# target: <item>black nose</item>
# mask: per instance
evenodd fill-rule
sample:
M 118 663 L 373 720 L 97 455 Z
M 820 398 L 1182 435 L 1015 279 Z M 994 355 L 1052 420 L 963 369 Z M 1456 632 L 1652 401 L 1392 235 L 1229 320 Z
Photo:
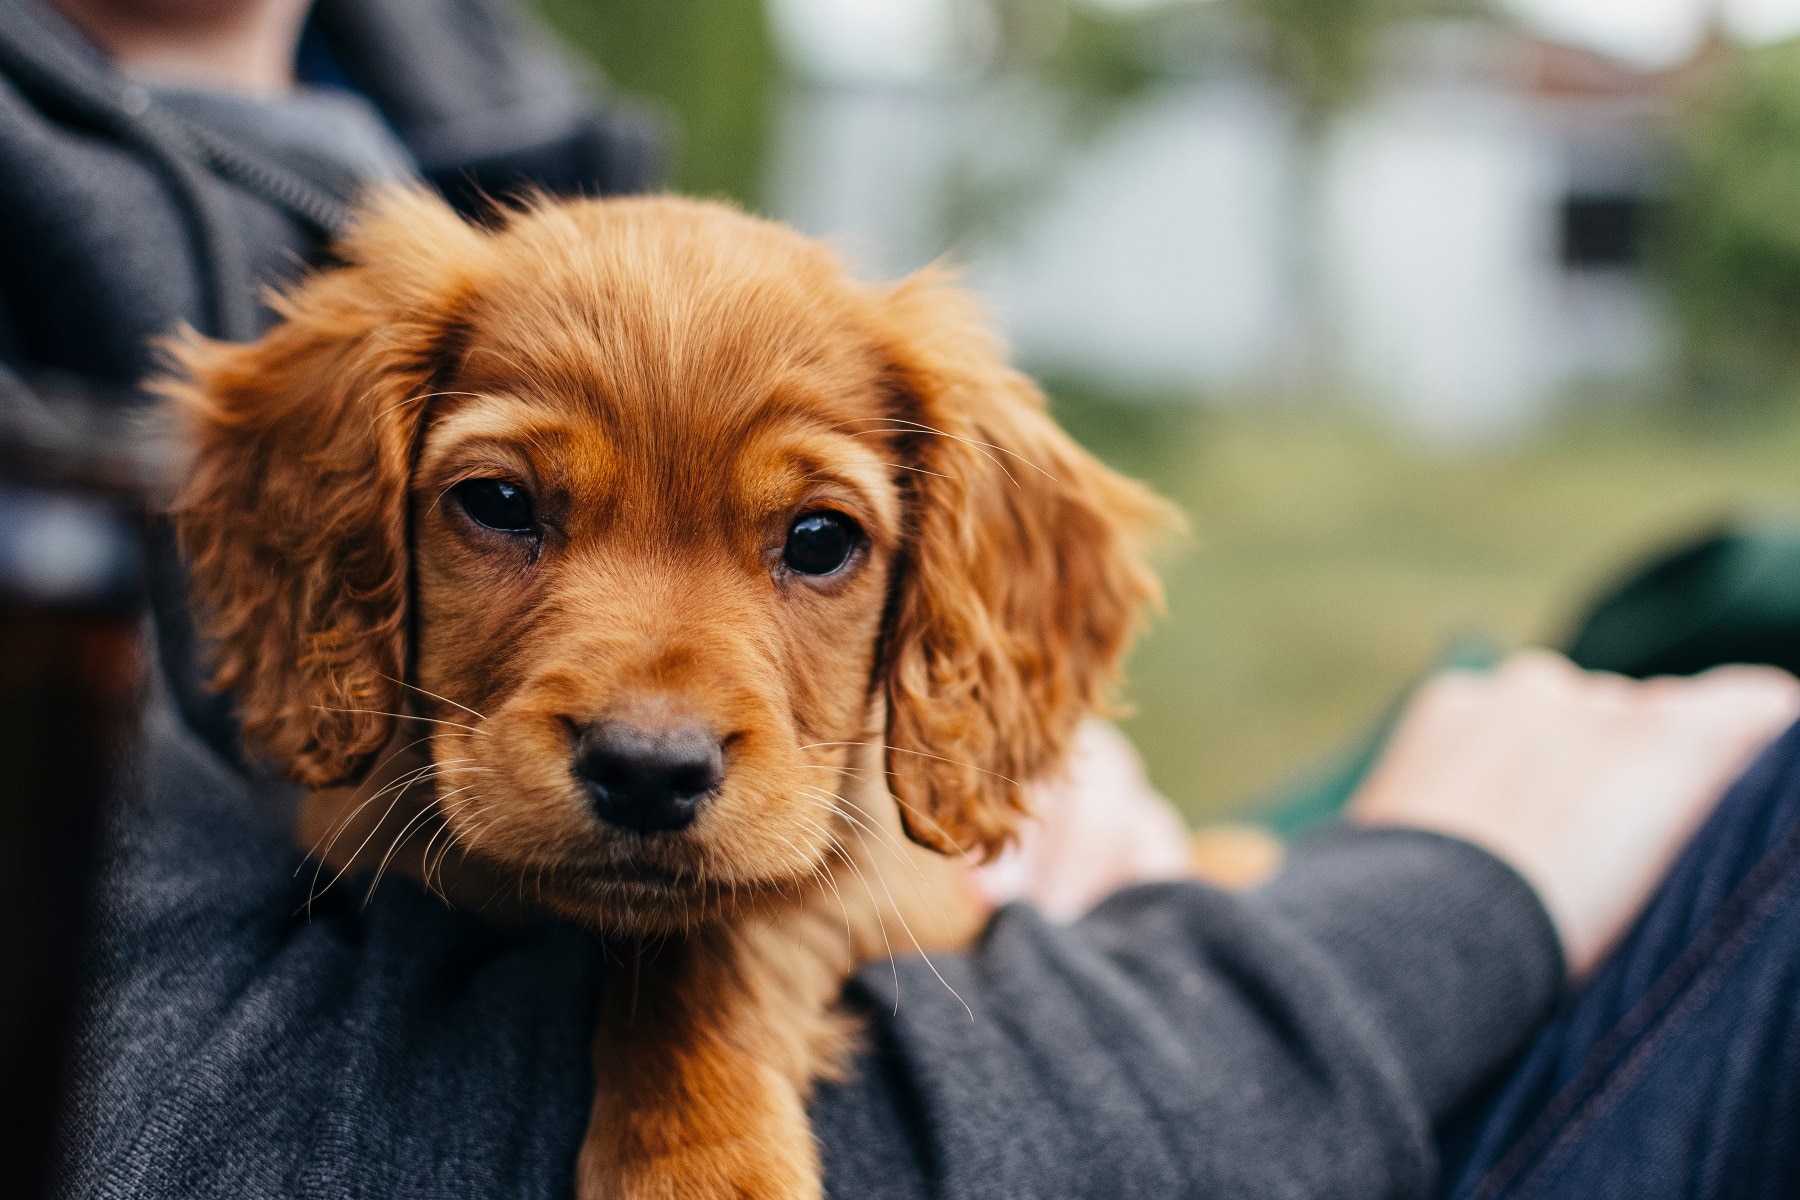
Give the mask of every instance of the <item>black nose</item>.
M 677 831 L 691 824 L 708 795 L 716 789 L 723 778 L 724 766 L 720 742 L 703 728 L 691 725 L 668 728 L 647 728 L 616 721 L 602 721 L 583 730 L 575 747 L 574 772 L 587 788 L 596 814 L 612 825 L 642 833 Z

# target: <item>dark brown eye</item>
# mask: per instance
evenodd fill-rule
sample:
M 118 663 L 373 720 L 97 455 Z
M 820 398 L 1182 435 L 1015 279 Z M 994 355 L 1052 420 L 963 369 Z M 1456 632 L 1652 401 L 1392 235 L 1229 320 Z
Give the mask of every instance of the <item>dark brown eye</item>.
M 800 574 L 819 576 L 832 574 L 844 566 L 854 550 L 861 531 L 858 525 L 849 517 L 837 512 L 823 511 L 805 514 L 796 519 L 789 528 L 783 559 L 788 568 Z
M 452 494 L 469 517 L 482 526 L 496 531 L 518 534 L 536 533 L 537 529 L 529 494 L 518 485 L 495 479 L 474 479 L 456 485 Z

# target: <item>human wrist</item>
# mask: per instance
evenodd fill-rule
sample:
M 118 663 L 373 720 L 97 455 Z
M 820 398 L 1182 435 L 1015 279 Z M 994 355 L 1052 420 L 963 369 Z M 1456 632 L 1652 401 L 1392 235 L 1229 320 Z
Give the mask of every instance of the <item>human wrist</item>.
M 1406 1069 L 1428 1112 L 1441 1116 L 1528 1038 L 1560 993 L 1566 973 L 1561 937 L 1539 892 L 1509 863 L 1473 842 L 1429 830 L 1395 827 L 1357 828 L 1345 826 L 1296 845 L 1286 869 L 1249 898 L 1291 920 L 1328 957 Z

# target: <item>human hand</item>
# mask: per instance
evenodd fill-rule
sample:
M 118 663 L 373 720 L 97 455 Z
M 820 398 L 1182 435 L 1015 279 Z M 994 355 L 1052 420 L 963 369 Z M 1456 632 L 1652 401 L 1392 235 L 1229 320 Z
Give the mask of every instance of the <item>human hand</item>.
M 1721 667 L 1690 679 L 1637 680 L 1580 671 L 1559 655 L 1533 651 L 1516 656 L 1491 675 L 1451 672 L 1430 682 L 1410 704 L 1381 758 L 1346 813 L 1353 824 L 1419 827 L 1470 841 L 1507 862 L 1535 887 L 1558 929 L 1572 978 L 1587 976 L 1640 912 L 1677 855 L 1754 755 L 1800 714 L 1800 681 L 1771 667 Z
M 1091 719 L 1079 729 L 1066 774 L 1034 789 L 1033 808 L 1038 819 L 1026 825 L 1017 843 L 995 861 L 978 868 L 972 879 L 981 898 L 991 906 L 1025 899 L 1054 920 L 1073 920 L 1114 890 L 1136 883 L 1184 877 L 1189 871 L 1188 837 L 1180 817 L 1150 783 L 1133 746 L 1113 725 Z

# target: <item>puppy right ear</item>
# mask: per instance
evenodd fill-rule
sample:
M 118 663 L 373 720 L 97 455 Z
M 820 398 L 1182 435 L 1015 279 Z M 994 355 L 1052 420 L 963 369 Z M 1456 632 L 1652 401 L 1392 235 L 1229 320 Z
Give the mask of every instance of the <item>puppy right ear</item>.
M 1102 708 L 1130 639 L 1145 611 L 1160 602 L 1161 588 L 1147 561 L 1147 549 L 1160 535 L 1181 528 L 1179 512 L 1144 488 L 1103 466 L 1053 422 L 1039 387 L 1011 367 L 972 295 L 952 286 L 942 271 L 931 268 L 876 294 L 876 338 L 888 365 L 891 411 L 880 423 L 910 471 L 900 482 L 908 510 L 907 543 L 894 572 L 881 678 L 886 700 L 889 781 L 912 839 L 943 851 L 1001 852 L 1028 812 L 1026 787 L 1061 768 L 1082 718 Z
M 201 628 L 215 647 L 214 687 L 237 692 L 245 742 L 301 783 L 318 788 L 357 776 L 387 741 L 401 704 L 408 624 L 408 495 L 412 458 L 431 394 L 454 368 L 461 302 L 473 289 L 488 239 L 424 192 L 398 189 L 378 194 L 334 252 L 341 265 L 308 277 L 272 301 L 283 320 L 254 344 L 227 344 L 187 332 L 167 345 L 173 370 L 150 387 L 173 403 L 188 440 L 193 463 L 172 507 Z

